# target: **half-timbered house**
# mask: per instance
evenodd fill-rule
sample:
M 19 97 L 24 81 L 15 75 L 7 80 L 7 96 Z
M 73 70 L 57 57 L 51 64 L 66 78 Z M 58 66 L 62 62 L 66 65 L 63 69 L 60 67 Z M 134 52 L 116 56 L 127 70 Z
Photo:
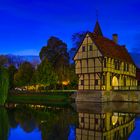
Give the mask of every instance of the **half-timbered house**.
M 135 89 L 137 85 L 136 74 L 136 67 L 134 63 L 125 46 L 123 45 L 119 45 L 118 42 L 118 35 L 113 33 L 112 40 L 105 37 L 104 37 L 98 21 L 97 21 L 93 32 L 87 32 L 74 57 L 76 74 L 79 76 L 79 84 L 78 89 L 81 90 L 104 90 L 108 91 L 113 90 L 131 90 Z

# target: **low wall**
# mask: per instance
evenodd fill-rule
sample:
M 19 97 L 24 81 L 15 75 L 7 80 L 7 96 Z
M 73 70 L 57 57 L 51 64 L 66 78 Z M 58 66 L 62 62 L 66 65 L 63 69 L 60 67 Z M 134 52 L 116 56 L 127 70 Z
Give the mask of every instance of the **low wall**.
M 125 102 L 123 101 L 130 102 L 140 102 L 140 91 L 96 91 L 92 90 L 94 91 L 90 90 L 84 91 L 79 90 L 77 93 L 76 100 L 77 102 L 81 101 L 90 102 L 104 102 L 115 101 L 119 102 L 121 101 Z

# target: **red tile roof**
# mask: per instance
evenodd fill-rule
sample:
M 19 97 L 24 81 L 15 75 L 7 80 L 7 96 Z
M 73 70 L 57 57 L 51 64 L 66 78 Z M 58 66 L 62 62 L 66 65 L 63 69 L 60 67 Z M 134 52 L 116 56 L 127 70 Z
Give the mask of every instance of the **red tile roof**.
M 90 33 L 88 33 L 91 38 L 102 54 L 104 56 L 113 58 L 117 59 L 130 63 L 134 64 L 134 63 L 126 48 L 124 47 L 126 46 L 122 46 L 117 44 L 113 41 L 109 39 L 102 36 L 99 36 L 94 33 L 88 32 Z

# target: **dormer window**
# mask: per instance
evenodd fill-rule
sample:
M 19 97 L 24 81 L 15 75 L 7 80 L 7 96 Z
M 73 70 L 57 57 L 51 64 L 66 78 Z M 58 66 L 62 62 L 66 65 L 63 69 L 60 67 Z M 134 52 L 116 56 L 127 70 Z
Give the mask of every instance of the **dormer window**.
M 85 52 L 85 46 L 82 46 L 82 52 Z

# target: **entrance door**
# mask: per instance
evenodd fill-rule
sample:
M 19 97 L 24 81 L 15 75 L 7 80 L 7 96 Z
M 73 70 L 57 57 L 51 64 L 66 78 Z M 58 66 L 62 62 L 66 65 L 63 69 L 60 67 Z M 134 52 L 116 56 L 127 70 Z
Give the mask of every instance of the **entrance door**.
M 118 89 L 119 84 L 118 79 L 115 75 L 112 79 L 112 85 L 114 89 Z

